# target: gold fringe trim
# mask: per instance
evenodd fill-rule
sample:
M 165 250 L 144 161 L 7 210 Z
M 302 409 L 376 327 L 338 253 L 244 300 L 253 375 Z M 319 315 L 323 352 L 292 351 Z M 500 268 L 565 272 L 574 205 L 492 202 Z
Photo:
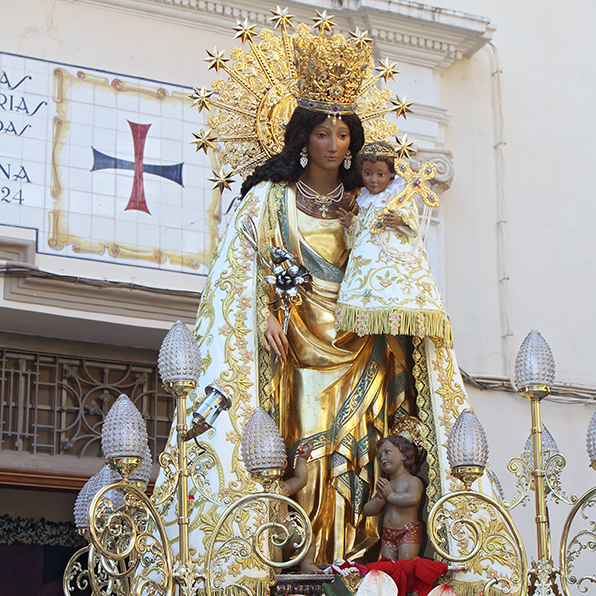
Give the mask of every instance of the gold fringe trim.
M 336 311 L 336 322 L 338 329 L 356 332 L 359 336 L 388 334 L 393 335 L 404 335 L 423 338 L 428 337 L 439 338 L 449 349 L 453 344 L 453 339 L 451 326 L 445 312 L 434 310 L 396 308 L 380 308 L 370 309 L 342 304 L 338 304 Z

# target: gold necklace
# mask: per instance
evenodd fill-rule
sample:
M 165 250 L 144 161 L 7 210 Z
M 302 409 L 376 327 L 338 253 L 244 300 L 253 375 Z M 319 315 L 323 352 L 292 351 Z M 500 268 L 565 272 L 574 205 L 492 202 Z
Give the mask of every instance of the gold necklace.
M 342 200 L 344 193 L 344 186 L 342 181 L 332 192 L 325 194 L 320 194 L 302 181 L 298 180 L 296 184 L 298 190 L 303 197 L 314 202 L 315 204 L 319 205 L 319 209 L 323 218 L 326 218 L 328 210 L 328 205 L 332 202 L 338 203 Z

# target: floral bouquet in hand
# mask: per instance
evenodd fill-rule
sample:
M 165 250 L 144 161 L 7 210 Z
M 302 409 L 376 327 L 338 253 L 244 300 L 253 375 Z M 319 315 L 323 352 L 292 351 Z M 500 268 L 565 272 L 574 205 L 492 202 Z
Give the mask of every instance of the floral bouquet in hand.
M 259 247 L 257 230 L 252 218 L 246 217 L 241 224 L 241 230 L 244 236 L 252 247 L 257 253 L 262 263 L 270 270 L 271 274 L 265 276 L 265 282 L 274 287 L 276 298 L 270 305 L 274 311 L 283 310 L 284 317 L 282 325 L 286 334 L 290 311 L 293 305 L 301 304 L 301 298 L 297 288 L 301 287 L 306 291 L 312 291 L 312 276 L 305 266 L 296 262 L 295 256 L 284 249 L 273 247 Z M 264 257 L 263 251 L 268 252 L 268 258 Z

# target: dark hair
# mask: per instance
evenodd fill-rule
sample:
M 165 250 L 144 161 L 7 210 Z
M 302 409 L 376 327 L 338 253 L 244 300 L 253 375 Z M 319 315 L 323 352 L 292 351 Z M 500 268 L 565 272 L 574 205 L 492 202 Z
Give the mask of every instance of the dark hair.
M 261 181 L 284 182 L 296 182 L 305 171 L 299 163 L 301 149 L 307 145 L 309 136 L 313 128 L 324 121 L 327 117 L 326 113 L 316 112 L 297 107 L 294 111 L 285 131 L 285 145 L 281 152 L 267 160 L 264 164 L 256 168 L 252 175 L 248 176 L 241 187 L 241 196 L 244 197 L 250 189 Z M 352 155 L 356 156 L 364 143 L 364 131 L 359 117 L 355 114 L 343 115 L 342 119 L 349 128 L 350 132 L 350 142 L 349 149 Z M 339 177 L 348 192 L 361 186 L 360 175 L 353 160 L 351 168 L 347 170 L 341 165 L 339 171 Z
M 402 436 L 393 435 L 389 435 L 377 441 L 376 447 L 378 451 L 385 442 L 389 442 L 399 449 L 399 450 L 404 456 L 403 462 L 405 467 L 411 475 L 416 475 L 420 469 L 419 454 L 418 450 L 412 443 Z
M 395 175 L 396 171 L 395 170 L 394 158 L 384 156 L 366 155 L 359 154 L 357 158 L 357 166 L 359 171 L 361 171 L 364 160 L 372 163 L 379 162 L 383 162 L 387 164 L 391 174 Z M 372 145 L 377 145 L 394 151 L 394 148 L 389 144 L 385 142 L 379 141 L 375 141 L 377 142 L 367 144 L 365 147 L 369 147 Z

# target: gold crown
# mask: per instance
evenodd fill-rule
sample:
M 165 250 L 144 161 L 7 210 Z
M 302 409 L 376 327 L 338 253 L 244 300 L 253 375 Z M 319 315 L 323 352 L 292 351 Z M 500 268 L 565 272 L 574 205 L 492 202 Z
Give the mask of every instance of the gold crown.
M 365 156 L 380 157 L 385 157 L 393 159 L 397 158 L 397 152 L 391 147 L 386 147 L 378 143 L 374 142 L 368 144 L 363 147 L 359 153 L 359 155 Z
M 372 41 L 366 31 L 351 32 L 353 39 L 347 40 L 341 35 L 331 35 L 334 17 L 318 12 L 313 22 L 321 34 L 314 36 L 306 24 L 297 25 L 293 36 L 287 29 L 292 26 L 289 10 L 277 7 L 270 20 L 281 33 L 280 37 L 266 27 L 257 33 L 254 26 L 246 19 L 235 27 L 236 37 L 249 46 L 246 50 L 239 47 L 233 49 L 229 58 L 216 48 L 207 52 L 209 68 L 226 74 L 227 78 L 214 80 L 212 91 L 206 88 L 196 89 L 190 97 L 199 111 L 210 110 L 211 114 L 208 118 L 209 130 L 193 133 L 197 150 L 216 152 L 219 165 L 228 164 L 232 170 L 227 172 L 222 168 L 213 171 L 213 189 L 227 190 L 233 181 L 232 175 L 238 173 L 246 177 L 259 165 L 283 149 L 286 127 L 297 104 L 335 116 L 354 112 L 360 117 L 367 142 L 385 140 L 399 132 L 397 125 L 384 117 L 389 111 L 405 118 L 411 104 L 396 96 L 393 100 L 391 89 L 376 87 L 381 78 L 386 84 L 397 73 L 396 64 L 384 59 L 375 68 L 378 74 L 371 74 Z M 313 61 L 313 68 L 306 59 L 309 54 Z M 326 78 L 316 80 L 315 73 Z M 298 76 L 299 67 L 304 76 Z
M 297 101 L 298 105 L 309 110 L 327 113 L 331 116 L 354 113 L 356 109 L 356 102 L 361 92 L 363 81 L 370 76 L 374 62 L 372 58 L 372 44 L 368 39 L 358 38 L 347 39 L 341 34 L 326 36 L 324 27 L 320 27 L 320 35 L 313 35 L 307 25 L 302 24 L 297 26 L 292 37 L 297 75 Z

